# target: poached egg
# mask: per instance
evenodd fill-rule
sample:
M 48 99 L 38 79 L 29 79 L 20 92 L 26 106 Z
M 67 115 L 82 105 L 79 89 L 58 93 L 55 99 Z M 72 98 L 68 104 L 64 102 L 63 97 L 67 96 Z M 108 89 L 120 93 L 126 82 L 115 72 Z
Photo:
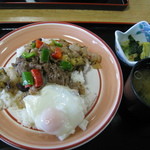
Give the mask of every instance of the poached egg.
M 86 126 L 88 122 L 85 118 L 85 115 L 87 111 L 87 108 L 84 102 L 84 99 L 79 95 L 77 91 L 64 86 L 53 84 L 49 85 L 48 85 L 41 89 L 38 95 L 30 95 L 26 96 L 23 100 L 25 104 L 28 116 L 32 119 L 35 124 L 36 129 L 42 130 L 47 133 L 53 135 L 57 136 L 60 140 L 63 140 L 71 134 L 75 133 L 75 128 L 83 123 Z

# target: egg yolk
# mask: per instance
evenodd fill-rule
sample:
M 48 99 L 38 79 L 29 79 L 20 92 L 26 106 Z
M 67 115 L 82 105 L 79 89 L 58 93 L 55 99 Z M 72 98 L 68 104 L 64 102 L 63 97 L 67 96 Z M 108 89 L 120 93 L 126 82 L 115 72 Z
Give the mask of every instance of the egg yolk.
M 41 126 L 44 131 L 51 134 L 55 134 L 55 132 L 56 132 L 62 127 L 65 122 L 65 116 L 63 112 L 62 111 L 55 108 L 49 108 L 45 110 L 44 110 L 42 114 L 41 115 Z

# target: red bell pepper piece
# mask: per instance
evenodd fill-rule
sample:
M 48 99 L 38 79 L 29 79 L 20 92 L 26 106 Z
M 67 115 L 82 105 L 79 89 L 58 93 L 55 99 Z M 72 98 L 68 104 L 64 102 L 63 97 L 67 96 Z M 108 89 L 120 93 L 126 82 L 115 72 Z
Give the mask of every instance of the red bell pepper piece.
M 38 38 L 35 42 L 36 44 L 36 48 L 40 48 L 43 44 L 44 43 L 40 40 Z
M 43 85 L 43 80 L 42 75 L 39 69 L 32 69 L 31 72 L 34 79 L 34 86 L 37 88 Z
M 32 85 L 25 85 L 25 89 L 26 88 L 32 87 Z
M 62 53 L 60 48 L 58 47 L 56 47 L 54 53 L 51 54 L 54 59 L 60 59 L 62 57 Z

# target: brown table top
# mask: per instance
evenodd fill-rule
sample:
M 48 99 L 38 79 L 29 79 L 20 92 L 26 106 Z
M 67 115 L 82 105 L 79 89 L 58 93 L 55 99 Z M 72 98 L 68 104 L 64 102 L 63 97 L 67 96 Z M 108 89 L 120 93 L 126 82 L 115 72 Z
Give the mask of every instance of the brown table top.
M 150 16 L 149 18 L 150 10 L 149 8 L 150 4 L 150 0 L 129 0 L 129 5 L 125 10 L 121 11 L 100 10 L 87 10 L 67 9 L 0 9 L 0 22 L 27 22 L 46 21 L 54 21 L 81 22 L 99 22 L 126 23 L 135 23 L 139 21 L 144 20 L 150 22 Z

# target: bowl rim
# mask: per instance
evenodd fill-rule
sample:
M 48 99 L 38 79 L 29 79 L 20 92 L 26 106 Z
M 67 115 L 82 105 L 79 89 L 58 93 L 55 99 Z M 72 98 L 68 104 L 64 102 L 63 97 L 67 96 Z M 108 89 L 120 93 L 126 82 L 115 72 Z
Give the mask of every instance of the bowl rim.
M 4 39 L 9 37 L 9 35 L 13 34 L 17 31 L 19 31 L 26 28 L 31 27 L 38 25 L 45 24 L 52 24 L 67 25 L 81 29 L 89 33 L 93 36 L 95 37 L 105 45 L 113 57 L 116 63 L 117 68 L 118 70 L 120 82 L 118 98 L 112 112 L 111 113 L 108 118 L 102 126 L 97 130 L 89 136 L 82 140 L 72 144 L 65 146 L 66 147 L 52 148 L 53 149 L 63 149 L 76 148 L 92 140 L 93 139 L 103 131 L 109 124 L 110 123 L 117 112 L 118 109 L 120 105 L 123 93 L 123 76 L 120 64 L 116 56 L 112 50 L 104 40 L 97 35 L 91 31 L 83 27 L 79 26 L 78 25 L 66 22 L 54 22 L 48 21 L 46 22 L 39 22 L 33 23 L 26 25 L 23 26 L 16 29 L 15 30 L 8 33 L 1 38 L 0 37 L 0 41 Z M 33 148 L 17 143 L 14 142 L 10 140 L 2 135 L 0 135 L 0 139 L 4 142 L 14 147 L 28 149 L 35 150 L 35 149 L 37 150 L 37 148 Z M 47 149 L 50 150 L 51 150 L 51 148 Z M 40 150 L 40 148 L 38 149 Z

